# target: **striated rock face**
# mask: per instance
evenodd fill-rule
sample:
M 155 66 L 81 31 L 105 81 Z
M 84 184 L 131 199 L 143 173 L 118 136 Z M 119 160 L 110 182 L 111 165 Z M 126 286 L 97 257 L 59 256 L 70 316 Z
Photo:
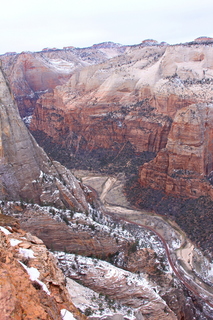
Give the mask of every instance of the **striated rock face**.
M 36 138 L 52 157 L 62 161 L 69 167 L 81 166 L 85 168 L 98 168 L 102 165 L 113 162 L 122 153 L 127 158 L 125 166 L 128 167 L 136 157 L 141 157 L 144 152 L 154 155 L 159 152 L 160 158 L 164 148 L 168 149 L 171 139 L 175 140 L 174 132 L 180 110 L 185 110 L 193 104 L 212 103 L 213 75 L 213 49 L 210 38 L 202 37 L 190 43 L 171 46 L 164 43 L 160 44 L 152 40 L 143 41 L 140 45 L 125 47 L 111 43 L 103 43 L 85 49 L 65 48 L 63 50 L 51 49 L 36 53 L 23 53 L 19 55 L 10 54 L 2 56 L 3 67 L 8 77 L 21 114 L 25 119 Z M 179 148 L 175 160 L 177 164 L 169 172 L 173 170 L 183 170 L 194 171 L 200 174 L 208 175 L 211 171 L 211 161 L 209 157 L 212 151 L 211 143 L 203 144 L 198 157 L 193 153 L 193 160 L 185 160 L 186 152 Z M 188 186 L 188 182 L 182 180 L 178 182 L 176 178 L 172 177 L 173 181 L 167 183 L 167 187 L 163 187 L 163 191 L 197 196 L 205 192 L 198 193 L 191 190 L 195 186 Z M 193 140 L 195 127 L 194 122 L 184 126 L 185 132 L 189 133 L 190 137 L 181 136 L 182 145 L 188 145 L 188 139 Z M 193 162 L 197 162 L 198 170 L 191 169 Z M 203 185 L 202 178 L 197 176 L 197 183 Z M 156 174 L 155 183 L 160 179 L 161 174 Z M 147 186 L 147 181 L 143 180 L 142 184 Z M 202 124 L 200 131 L 205 130 Z M 206 190 L 210 187 L 200 187 Z M 180 165 L 184 162 L 183 169 Z M 145 162 L 141 160 L 140 165 Z M 187 120 L 192 121 L 192 117 Z
M 197 197 L 207 195 L 213 196 L 213 189 L 207 177 L 212 174 L 213 166 L 212 158 L 213 142 L 213 128 L 212 124 L 213 116 L 213 104 L 194 104 L 180 110 L 176 114 L 168 138 L 166 148 L 161 150 L 158 154 L 156 158 L 148 163 L 143 165 L 140 172 L 140 181 L 142 186 L 163 190 L 168 194 L 187 195 L 191 197 Z
M 72 314 L 75 318 L 80 320 L 85 318 L 73 305 L 66 287 L 65 278 L 61 270 L 57 267 L 55 258 L 46 248 L 41 240 L 34 236 L 20 229 L 14 229 L 10 227 L 4 227 L 0 226 L 0 284 L 1 288 L 0 295 L 0 307 L 1 319 L 11 319 L 20 320 L 24 318 L 31 320 L 37 319 L 48 320 L 52 319 L 57 320 L 62 319 L 62 314 L 64 308 L 68 313 Z
M 90 256 L 95 255 L 102 258 L 106 258 L 111 255 L 113 256 L 116 252 L 123 250 L 127 250 L 127 240 L 123 239 L 118 243 L 116 242 L 116 238 L 103 231 L 95 233 L 91 225 L 91 224 L 80 217 L 75 218 L 71 220 L 71 216 L 68 216 L 66 221 L 72 221 L 73 224 L 71 229 L 68 224 L 63 221 L 59 221 L 46 214 L 41 209 L 27 208 L 29 209 L 21 210 L 20 220 L 20 224 L 22 228 L 33 233 L 43 240 L 46 245 L 53 250 L 59 251 L 64 250 L 67 252 L 73 252 L 77 254 L 87 255 Z
M 44 134 L 54 143 L 67 150 L 68 164 L 72 156 L 83 150 L 113 150 L 118 153 L 126 143 L 130 143 L 137 152 L 157 152 L 166 147 L 167 140 L 172 121 L 177 111 L 193 103 L 211 101 L 213 84 L 212 80 L 213 74 L 212 46 L 199 45 L 195 46 L 179 45 L 180 46 L 151 45 L 144 45 L 126 48 L 125 54 L 113 58 L 101 64 L 86 67 L 74 73 L 65 85 L 56 87 L 53 91 L 43 95 L 38 102 L 31 123 L 30 128 L 35 135 Z
M 213 72 L 212 45 L 201 44 L 191 44 L 171 46 L 152 43 L 126 48 L 125 53 L 100 64 L 86 67 L 73 73 L 66 85 L 56 87 L 53 91 L 42 95 L 37 104 L 30 125 L 30 129 L 42 144 L 47 147 L 49 153 L 55 156 L 52 145 L 62 149 L 66 165 L 72 167 L 76 157 L 86 156 L 91 157 L 91 163 L 95 162 L 92 157 L 99 159 L 109 152 L 113 160 L 130 144 L 132 154 L 136 155 L 145 152 L 159 153 L 157 158 L 149 165 L 144 166 L 140 175 L 141 185 L 161 189 L 168 193 L 197 197 L 204 194 L 212 195 L 211 186 L 204 176 L 208 176 L 212 170 L 211 155 L 213 151 L 211 141 L 211 109 L 213 82 Z M 150 166 L 154 167 L 149 173 L 145 172 Z
M 58 87 L 51 93 L 45 94 L 38 102 L 30 127 L 33 132 L 37 131 L 41 131 L 53 139 L 52 141 L 63 145 L 75 154 L 79 150 L 116 149 L 120 150 L 127 142 L 131 143 L 135 148 L 137 152 L 148 151 L 156 152 L 165 145 L 171 122 L 168 117 L 154 112 L 152 105 L 149 101 L 152 95 L 149 88 L 141 90 L 138 84 L 144 64 L 152 65 L 155 58 L 162 55 L 165 51 L 165 47 L 150 48 L 132 49 L 126 49 L 126 54 L 120 57 L 116 57 L 104 63 L 87 67 L 72 75 L 72 76 L 65 86 Z M 55 123 L 50 127 L 48 123 Z
M 99 48 L 99 47 L 94 46 L 90 48 L 83 49 L 71 47 L 67 47 L 61 50 L 55 48 L 51 49 L 47 48 L 41 52 L 23 52 L 20 54 L 9 53 L 1 56 L 4 70 L 9 80 L 11 88 L 15 97 L 21 116 L 24 117 L 32 115 L 37 99 L 46 92 L 51 91 L 58 85 L 64 84 L 75 70 L 91 64 L 102 62 L 112 56 L 116 56 L 125 49 L 118 45 L 111 43 L 111 46 L 104 44 Z
M 8 86 L 2 72 L 0 72 L 0 160 L 0 173 L 1 177 L 0 184 L 0 199 L 7 199 L 16 200 L 21 198 L 42 203 L 53 203 L 59 206 L 75 207 L 84 210 L 88 209 L 88 205 L 84 193 L 79 184 L 70 171 L 65 168 L 56 162 L 51 162 L 43 150 L 38 145 L 25 126 L 20 117 L 16 106 L 13 100 Z
M 58 253 L 57 256 L 64 271 L 67 276 L 72 278 L 81 280 L 87 286 L 94 290 L 102 293 L 114 299 L 122 301 L 122 304 L 129 306 L 135 310 L 136 318 L 137 320 L 141 319 L 154 319 L 158 320 L 163 319 L 178 319 L 175 315 L 155 291 L 150 287 L 145 279 L 136 277 L 138 276 L 117 268 L 104 262 L 95 262 L 90 259 L 81 257 L 76 258 L 68 254 Z

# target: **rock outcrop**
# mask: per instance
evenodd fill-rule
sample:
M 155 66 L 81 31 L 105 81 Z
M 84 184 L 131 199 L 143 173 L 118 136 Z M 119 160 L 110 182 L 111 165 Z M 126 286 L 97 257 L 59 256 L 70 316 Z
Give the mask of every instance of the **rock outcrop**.
M 3 68 L 9 80 L 11 88 L 15 97 L 21 116 L 26 117 L 32 115 L 36 102 L 40 96 L 46 92 L 51 91 L 58 85 L 62 85 L 68 80 L 70 76 L 76 69 L 80 69 L 91 64 L 98 63 L 106 60 L 110 57 L 118 55 L 125 50 L 122 46 L 112 43 L 104 43 L 100 46 L 95 46 L 83 49 L 71 47 L 67 47 L 62 50 L 46 48 L 40 52 L 23 52 L 19 54 L 13 53 L 8 53 L 0 57 L 3 63 Z
M 90 259 L 82 257 L 74 257 L 73 255 L 58 253 L 57 256 L 61 266 L 66 275 L 72 278 L 80 280 L 87 286 L 112 298 L 119 301 L 123 304 L 128 306 L 135 310 L 136 319 L 138 320 L 142 318 L 143 320 L 154 319 L 158 320 L 165 319 L 169 319 L 173 320 L 177 319 L 174 313 L 170 310 L 166 304 L 154 290 L 150 288 L 146 280 L 130 273 L 130 272 L 119 269 L 107 263 Z
M 60 206 L 75 207 L 81 210 L 88 210 L 88 205 L 84 193 L 75 177 L 65 168 L 56 162 L 52 162 L 38 145 L 27 129 L 20 117 L 17 108 L 11 95 L 9 87 L 1 71 L 0 72 L 0 161 L 0 173 L 1 177 L 0 184 L 0 198 L 13 200 L 24 199 L 46 204 L 51 203 Z
M 36 237 L 20 229 L 3 226 L 1 218 L 0 237 L 0 284 L 1 288 L 0 295 L 0 311 L 2 320 L 11 319 L 18 320 L 25 319 L 33 320 L 37 319 L 48 320 L 56 320 L 63 319 L 62 316 L 65 311 L 76 319 L 82 320 L 86 318 L 75 307 L 72 302 L 69 294 L 66 288 L 65 277 L 62 272 L 57 266 L 56 258 L 48 251 L 42 241 Z
M 211 177 L 213 169 L 212 155 L 213 149 L 213 128 L 212 124 L 213 116 L 213 104 L 195 104 L 188 107 L 183 108 L 176 113 L 168 138 L 166 147 L 159 152 L 155 159 L 143 165 L 140 172 L 140 181 L 142 186 L 165 191 L 167 194 L 180 195 L 186 195 L 195 198 L 201 196 L 210 195 L 213 199 L 213 189 L 208 177 Z

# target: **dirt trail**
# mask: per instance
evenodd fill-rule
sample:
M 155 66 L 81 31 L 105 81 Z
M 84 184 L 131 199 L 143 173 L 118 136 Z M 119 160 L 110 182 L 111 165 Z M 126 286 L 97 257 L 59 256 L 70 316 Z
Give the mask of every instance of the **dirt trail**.
M 103 186 L 102 192 L 100 196 L 100 199 L 103 204 L 105 203 L 105 199 L 107 194 L 108 194 L 109 190 L 112 189 L 112 188 L 117 180 L 117 178 L 113 177 L 108 177 L 108 178 L 105 182 Z

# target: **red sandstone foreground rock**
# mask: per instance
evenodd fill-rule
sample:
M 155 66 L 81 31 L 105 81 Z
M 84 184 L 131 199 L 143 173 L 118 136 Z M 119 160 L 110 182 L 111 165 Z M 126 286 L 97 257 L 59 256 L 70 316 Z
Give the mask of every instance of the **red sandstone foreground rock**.
M 46 248 L 41 240 L 22 230 L 9 227 L 2 227 L 1 225 L 0 230 L 0 312 L 1 320 L 7 320 L 12 319 L 17 320 L 26 319 L 33 320 L 37 319 L 48 320 L 57 320 L 62 319 L 62 315 L 64 310 L 72 315 L 77 319 L 86 319 L 73 305 L 65 284 L 65 278 L 62 272 L 56 265 L 56 260 L 53 256 Z

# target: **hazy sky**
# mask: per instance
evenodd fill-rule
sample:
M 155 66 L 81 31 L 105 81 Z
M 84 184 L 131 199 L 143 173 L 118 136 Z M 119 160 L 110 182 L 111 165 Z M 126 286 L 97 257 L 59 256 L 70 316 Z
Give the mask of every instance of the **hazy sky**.
M 213 0 L 160 0 L 6 0 L 1 2 L 1 11 L 0 28 L 1 32 L 0 49 L 0 54 L 13 51 L 19 52 L 24 51 L 39 51 L 46 47 L 54 47 L 61 48 L 64 46 L 87 47 L 99 42 L 110 41 L 117 42 L 123 44 L 137 44 L 146 39 L 154 39 L 160 42 L 165 41 L 171 44 L 190 41 L 200 36 L 206 36 L 213 37 Z

